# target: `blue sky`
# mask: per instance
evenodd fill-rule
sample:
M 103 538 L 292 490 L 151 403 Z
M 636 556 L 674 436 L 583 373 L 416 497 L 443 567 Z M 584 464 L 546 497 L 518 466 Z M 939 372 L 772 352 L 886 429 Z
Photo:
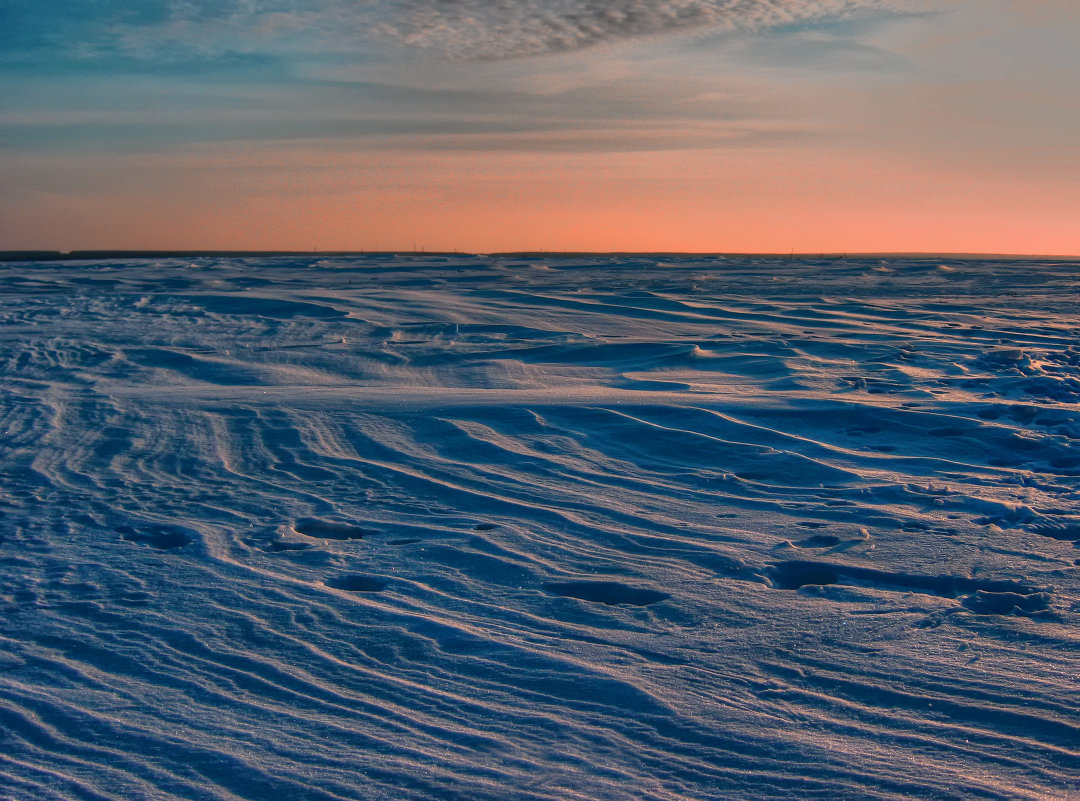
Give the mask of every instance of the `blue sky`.
M 419 235 L 432 247 L 493 247 L 701 249 L 1080 249 L 1068 223 L 1080 209 L 1080 108 L 1075 87 L 1080 76 L 1080 4 L 1058 0 L 682 0 L 358 1 L 214 0 L 3 0 L 0 32 L 0 178 L 8 188 L 0 202 L 0 247 L 297 247 L 406 247 Z M 1009 239 L 1000 228 L 1011 214 L 1017 234 Z M 602 204 L 592 229 L 579 219 Z M 949 230 L 940 218 L 950 208 L 955 219 Z M 495 217 L 503 233 L 495 236 L 486 220 Z

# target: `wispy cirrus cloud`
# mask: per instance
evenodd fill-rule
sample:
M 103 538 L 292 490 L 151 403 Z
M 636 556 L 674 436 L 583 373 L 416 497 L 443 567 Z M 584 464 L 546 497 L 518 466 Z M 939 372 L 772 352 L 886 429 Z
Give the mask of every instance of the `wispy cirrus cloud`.
M 582 52 L 593 46 L 690 31 L 783 30 L 782 35 L 744 38 L 772 50 L 756 54 L 770 63 L 829 64 L 838 69 L 877 67 L 887 55 L 859 43 L 859 33 L 819 30 L 819 24 L 857 17 L 869 23 L 920 0 L 364 0 L 88 0 L 56 0 L 66 12 L 57 19 L 33 0 L 10 0 L 21 34 L 8 33 L 14 43 L 40 43 L 23 54 L 25 65 L 9 65 L 10 80 L 4 85 L 4 52 L 0 48 L 0 129 L 0 147 L 42 152 L 168 149 L 199 142 L 332 140 L 358 146 L 424 149 L 617 150 L 694 149 L 716 145 L 749 147 L 819 134 L 823 127 L 816 118 L 796 125 L 787 104 L 772 109 L 761 82 L 741 77 L 742 62 L 753 60 L 729 39 L 719 49 L 706 37 L 687 47 L 638 47 L 619 53 Z M 526 56 L 563 55 L 534 62 Z
M 913 10 L 927 0 L 92 0 L 58 0 L 46 7 L 36 0 L 5 0 L 5 25 L 0 26 L 1 63 L 20 51 L 50 52 L 52 58 L 89 60 L 129 57 L 149 63 L 215 59 L 222 53 L 256 53 L 292 59 L 330 55 L 357 56 L 390 45 L 456 59 L 504 59 L 579 51 L 597 45 L 692 31 L 768 30 L 779 26 L 810 25 L 884 11 Z
M 572 51 L 629 39 L 696 30 L 760 29 L 841 18 L 873 9 L 896 9 L 893 0 L 454 0 L 401 0 L 382 5 L 383 20 L 376 30 L 395 41 L 451 56 L 498 59 Z

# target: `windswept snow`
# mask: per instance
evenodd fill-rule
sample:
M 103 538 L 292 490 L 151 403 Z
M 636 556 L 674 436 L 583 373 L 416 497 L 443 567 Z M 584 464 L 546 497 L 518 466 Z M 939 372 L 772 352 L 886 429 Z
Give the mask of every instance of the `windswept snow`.
M 0 264 L 0 798 L 338 801 L 797 798 L 1066 798 L 1080 796 L 1080 302 L 1077 263 L 988 260 L 454 257 L 409 255 Z

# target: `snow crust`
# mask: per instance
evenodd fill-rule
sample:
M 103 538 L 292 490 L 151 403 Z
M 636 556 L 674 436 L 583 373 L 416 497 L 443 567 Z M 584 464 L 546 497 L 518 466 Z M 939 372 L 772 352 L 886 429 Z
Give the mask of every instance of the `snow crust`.
M 0 269 L 0 799 L 453 799 L 1068 798 L 1080 794 L 1078 659 L 1080 596 L 1080 266 L 1068 262 L 604 257 L 412 256 L 13 263 Z

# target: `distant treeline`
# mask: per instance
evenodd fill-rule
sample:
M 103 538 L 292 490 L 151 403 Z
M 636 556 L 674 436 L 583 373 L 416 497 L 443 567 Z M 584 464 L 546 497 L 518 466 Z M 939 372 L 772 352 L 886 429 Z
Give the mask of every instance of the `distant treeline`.
M 67 252 L 40 250 L 27 250 L 25 251 L 0 251 L 0 262 L 25 261 L 102 260 L 127 259 L 197 258 L 215 257 L 220 258 L 267 257 L 332 257 L 381 254 L 373 251 L 344 251 L 340 252 L 318 251 L 246 251 L 186 250 L 182 251 L 162 250 L 79 250 Z M 425 255 L 454 255 L 451 253 L 436 253 L 428 251 Z M 396 252 L 385 252 L 380 255 L 392 255 Z

